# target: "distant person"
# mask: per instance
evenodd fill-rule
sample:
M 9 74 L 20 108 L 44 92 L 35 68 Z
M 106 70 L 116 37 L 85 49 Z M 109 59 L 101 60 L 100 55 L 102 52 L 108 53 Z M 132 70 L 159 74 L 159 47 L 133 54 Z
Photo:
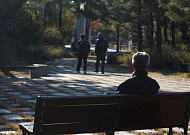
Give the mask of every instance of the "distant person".
M 98 38 L 96 42 L 95 51 L 96 55 L 96 59 L 95 72 L 98 72 L 99 70 L 100 60 L 101 62 L 101 70 L 102 74 L 104 74 L 105 60 L 105 58 L 108 46 L 108 41 L 104 39 L 102 34 L 100 33 L 98 33 L 97 38 Z
M 82 39 L 78 41 L 76 47 L 76 49 L 78 53 L 78 62 L 76 70 L 79 74 L 80 73 L 80 69 L 82 61 L 83 59 L 84 65 L 83 69 L 84 73 L 85 74 L 86 74 L 87 66 L 87 61 L 88 55 L 90 51 L 90 46 L 89 42 L 85 39 L 85 35 L 83 34 L 81 34 L 80 38 Z
M 160 87 L 156 80 L 153 79 L 149 77 L 148 76 L 147 70 L 149 66 L 150 62 L 150 56 L 145 52 L 137 52 L 139 53 L 134 54 L 132 58 L 132 64 L 134 71 L 132 75 L 132 78 L 127 79 L 127 80 L 119 85 L 116 92 L 118 94 L 130 94 L 145 95 L 149 95 L 158 93 L 158 91 Z

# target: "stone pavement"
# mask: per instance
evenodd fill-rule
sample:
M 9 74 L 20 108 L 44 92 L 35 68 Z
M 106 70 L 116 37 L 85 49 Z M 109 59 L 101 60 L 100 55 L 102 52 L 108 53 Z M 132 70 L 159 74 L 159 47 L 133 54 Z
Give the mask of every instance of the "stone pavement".
M 93 58 L 88 59 L 88 70 L 86 75 L 81 71 L 80 75 L 76 73 L 75 68 L 78 60 L 71 58 L 73 59 L 66 59 L 50 63 L 48 63 L 50 69 L 49 72 L 48 77 L 42 77 L 37 79 L 23 78 L 0 78 L 0 134 L 20 134 L 21 130 L 18 130 L 18 123 L 26 122 L 30 122 L 33 120 L 36 98 L 37 96 L 42 95 L 50 96 L 81 95 L 89 95 L 102 94 L 106 92 L 115 93 L 118 85 L 125 80 L 130 77 L 132 70 L 124 69 L 123 67 L 111 66 L 107 66 L 105 69 L 105 74 L 97 73 L 93 72 L 95 62 Z M 177 78 L 173 78 L 166 75 L 162 75 L 152 72 L 148 75 L 157 80 L 161 87 L 161 92 L 190 92 L 190 79 Z M 163 134 L 169 129 L 157 129 L 155 130 L 139 130 L 127 132 L 117 132 L 116 135 L 124 135 L 147 134 Z M 176 133 L 180 134 L 184 130 L 177 128 L 175 128 Z

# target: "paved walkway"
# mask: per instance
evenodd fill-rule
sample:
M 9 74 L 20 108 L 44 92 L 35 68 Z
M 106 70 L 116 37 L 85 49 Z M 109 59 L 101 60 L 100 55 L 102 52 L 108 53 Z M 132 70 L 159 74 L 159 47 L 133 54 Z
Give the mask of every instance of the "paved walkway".
M 77 63 L 76 59 L 66 59 L 59 61 L 54 62 L 49 64 L 50 69 L 49 72 L 48 77 L 42 77 L 38 79 L 22 78 L 11 79 L 9 78 L 0 78 L 0 134 L 19 134 L 20 132 L 18 129 L 18 123 L 26 122 L 30 122 L 33 120 L 36 98 L 37 96 L 42 95 L 50 96 L 71 95 L 87 95 L 102 94 L 106 92 L 114 93 L 118 85 L 125 80 L 131 76 L 131 70 L 124 69 L 123 67 L 112 66 L 106 67 L 105 74 L 97 73 L 93 72 L 95 62 L 93 58 L 88 60 L 88 70 L 86 75 L 81 71 L 80 75 L 76 73 L 75 68 Z M 161 87 L 161 92 L 190 92 L 190 79 L 177 79 L 170 77 L 166 75 L 162 75 L 152 72 L 148 75 L 157 80 Z M 139 130 L 131 132 L 118 132 L 117 135 L 124 135 L 147 134 L 163 134 L 169 129 L 158 129 L 156 130 Z M 180 134 L 184 130 L 177 128 L 175 128 L 176 133 Z

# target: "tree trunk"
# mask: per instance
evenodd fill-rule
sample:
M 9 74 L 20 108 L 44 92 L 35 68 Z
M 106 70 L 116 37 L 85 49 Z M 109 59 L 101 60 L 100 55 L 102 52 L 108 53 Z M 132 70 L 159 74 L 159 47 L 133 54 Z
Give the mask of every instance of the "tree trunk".
M 146 26 L 147 24 L 146 29 L 147 27 L 146 37 L 146 41 L 147 45 L 151 46 L 150 45 L 150 23 L 148 18 L 146 21 Z
M 166 16 L 164 18 L 164 35 L 165 43 L 169 42 L 168 41 L 168 37 L 167 33 L 168 25 L 167 24 L 168 20 Z
M 9 54 L 7 44 L 7 32 L 6 30 L 7 26 L 6 28 L 7 22 L 7 18 L 2 15 L 2 13 L 0 13 L 0 21 L 1 19 L 0 24 L 0 64 L 3 65 L 9 65 L 10 63 L 9 58 Z
M 175 22 L 173 21 L 172 20 L 171 24 L 172 38 L 172 47 L 175 48 Z
M 182 39 L 183 43 L 186 43 L 187 41 L 187 31 L 188 29 L 187 24 L 184 20 L 182 23 Z
M 118 24 L 117 29 L 117 47 L 116 51 L 119 52 L 120 44 L 120 29 Z
M 88 17 L 86 17 L 86 32 L 85 30 L 86 40 L 88 40 L 90 43 L 90 29 L 91 25 L 90 27 L 91 19 Z M 91 1 L 86 1 L 86 6 L 89 10 L 92 6 L 91 3 Z
M 60 0 L 59 7 L 59 28 L 62 35 L 62 8 L 63 8 L 62 4 L 62 0 Z
M 138 51 L 142 51 L 142 17 L 141 19 L 142 15 L 141 9 L 142 7 L 141 0 L 138 0 L 138 25 L 137 23 L 138 31 Z
M 154 29 L 153 18 L 152 11 L 150 14 L 150 43 L 149 41 L 150 46 L 154 46 Z
M 158 6 L 157 8 L 156 15 L 157 29 L 157 66 L 160 67 L 162 66 L 162 54 L 161 39 L 161 19 L 160 10 L 161 10 Z

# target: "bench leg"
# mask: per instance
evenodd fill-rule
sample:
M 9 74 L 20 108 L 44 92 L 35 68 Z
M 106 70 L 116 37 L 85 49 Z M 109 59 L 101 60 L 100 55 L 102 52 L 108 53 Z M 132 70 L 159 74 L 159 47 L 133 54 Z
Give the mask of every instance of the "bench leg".
M 187 135 L 188 129 L 188 127 L 185 127 L 184 130 L 184 135 Z
M 33 69 L 31 69 L 29 70 L 30 78 L 40 78 L 39 71 L 39 69 L 37 68 Z
M 114 135 L 114 132 L 106 132 L 106 135 Z
M 170 127 L 169 130 L 169 135 L 173 135 L 172 127 Z

